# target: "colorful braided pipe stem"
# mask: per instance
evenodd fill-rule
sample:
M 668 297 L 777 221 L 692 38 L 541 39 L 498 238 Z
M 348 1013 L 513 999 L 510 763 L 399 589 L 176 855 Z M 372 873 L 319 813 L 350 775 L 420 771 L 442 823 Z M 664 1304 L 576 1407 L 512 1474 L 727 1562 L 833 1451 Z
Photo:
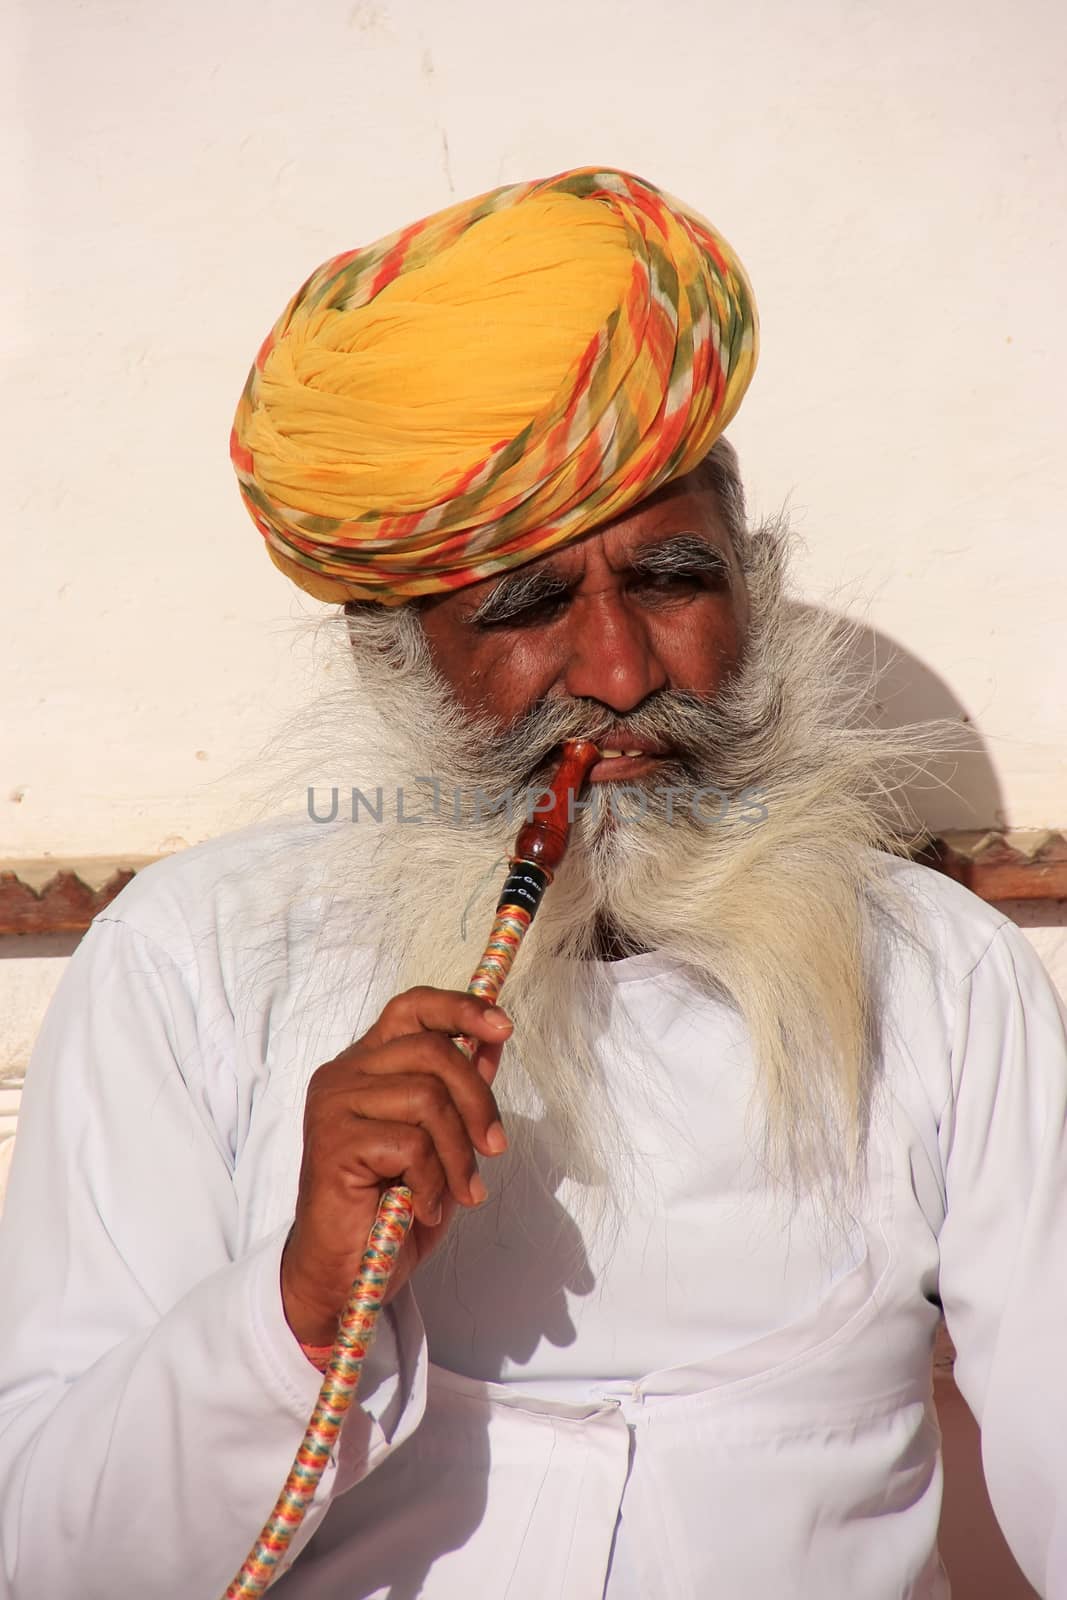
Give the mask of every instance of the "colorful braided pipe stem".
M 467 992 L 495 1002 L 511 969 L 524 936 L 532 920 L 532 913 L 521 906 L 502 903 L 497 910 L 485 952 L 468 986 Z M 460 1036 L 453 1041 L 468 1060 L 472 1060 L 477 1046 L 476 1041 L 468 1036 Z
M 400 1185 L 389 1188 L 382 1197 L 357 1277 L 341 1317 L 334 1347 L 313 1413 L 285 1484 L 259 1539 L 225 1594 L 225 1600 L 247 1600 L 265 1593 L 312 1500 L 358 1386 L 364 1360 L 370 1348 L 389 1279 L 412 1220 L 412 1191 Z

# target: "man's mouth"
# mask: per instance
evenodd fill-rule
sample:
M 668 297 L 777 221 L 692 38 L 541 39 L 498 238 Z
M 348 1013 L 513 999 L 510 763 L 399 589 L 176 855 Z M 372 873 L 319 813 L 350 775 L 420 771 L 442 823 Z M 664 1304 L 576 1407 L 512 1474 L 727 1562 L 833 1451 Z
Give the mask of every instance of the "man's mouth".
M 600 758 L 592 768 L 589 775 L 589 782 L 622 781 L 647 775 L 658 763 L 673 754 L 670 750 L 649 740 L 622 737 L 615 740 L 605 740 L 599 743 Z
M 596 741 L 600 757 L 590 770 L 587 781 L 591 783 L 622 782 L 645 777 L 660 764 L 679 761 L 681 757 L 676 749 L 646 737 L 631 735 L 612 735 Z M 547 781 L 556 770 L 562 755 L 562 745 L 557 745 L 537 767 L 528 773 L 526 781 L 529 785 Z

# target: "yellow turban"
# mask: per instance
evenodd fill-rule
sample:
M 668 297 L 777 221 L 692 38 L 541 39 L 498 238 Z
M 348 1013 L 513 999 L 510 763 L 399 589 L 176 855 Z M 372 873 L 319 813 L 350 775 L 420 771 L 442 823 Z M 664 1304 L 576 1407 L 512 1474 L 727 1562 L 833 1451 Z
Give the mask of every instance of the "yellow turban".
M 757 314 L 744 270 L 724 240 L 701 218 L 637 177 L 609 169 L 586 168 L 544 181 L 508 186 L 446 209 L 370 246 L 335 257 L 319 268 L 295 295 L 260 349 L 238 405 L 230 447 L 243 498 L 277 566 L 304 590 L 323 600 L 371 599 L 390 604 L 463 586 L 529 561 L 622 514 L 667 481 L 693 468 L 734 416 L 754 370 L 758 348 Z

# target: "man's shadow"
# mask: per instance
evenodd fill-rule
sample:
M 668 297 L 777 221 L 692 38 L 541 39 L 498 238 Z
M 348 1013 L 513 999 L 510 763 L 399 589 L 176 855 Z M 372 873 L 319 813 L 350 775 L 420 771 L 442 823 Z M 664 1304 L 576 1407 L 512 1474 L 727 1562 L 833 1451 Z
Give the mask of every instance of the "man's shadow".
M 577 1336 L 567 1296 L 587 1296 L 596 1286 L 578 1224 L 556 1195 L 566 1175 L 554 1155 L 555 1144 L 545 1124 L 512 1114 L 508 1119 L 511 1147 L 485 1175 L 491 1184 L 489 1199 L 483 1207 L 462 1216 L 441 1249 L 420 1270 L 415 1290 L 427 1313 L 431 1361 L 472 1380 L 499 1382 L 507 1364 L 525 1367 L 543 1342 L 560 1349 L 573 1344 Z

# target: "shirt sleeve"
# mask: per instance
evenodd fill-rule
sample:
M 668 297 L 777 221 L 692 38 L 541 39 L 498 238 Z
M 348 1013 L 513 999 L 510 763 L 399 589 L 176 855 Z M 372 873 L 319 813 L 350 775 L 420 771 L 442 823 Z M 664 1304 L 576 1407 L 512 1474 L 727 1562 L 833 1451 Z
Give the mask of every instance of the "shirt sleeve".
M 953 1047 L 953 1092 L 940 1129 L 948 1207 L 941 1233 L 941 1294 L 946 1321 L 957 1350 L 956 1382 L 981 1426 L 983 1462 L 991 1503 L 1021 1570 L 1047 1600 L 1067 1598 L 1067 1371 L 1063 1339 L 1067 1323 L 1067 1018 L 1047 975 L 1023 936 L 1011 924 L 1000 928 L 982 959 L 961 986 Z
M 236 1258 L 237 1212 L 231 1160 L 199 1090 L 195 970 L 122 921 L 97 921 L 72 957 L 45 1020 L 28 1073 L 0 1239 L 0 1594 L 7 1600 L 103 1600 L 138 1593 L 165 1600 L 222 1596 L 276 1502 L 321 1384 L 284 1319 L 279 1263 L 288 1225 Z M 307 1542 L 335 1495 L 359 1482 L 416 1428 L 425 1404 L 425 1342 L 414 1298 L 406 1287 L 385 1312 L 353 1409 L 289 1559 Z

